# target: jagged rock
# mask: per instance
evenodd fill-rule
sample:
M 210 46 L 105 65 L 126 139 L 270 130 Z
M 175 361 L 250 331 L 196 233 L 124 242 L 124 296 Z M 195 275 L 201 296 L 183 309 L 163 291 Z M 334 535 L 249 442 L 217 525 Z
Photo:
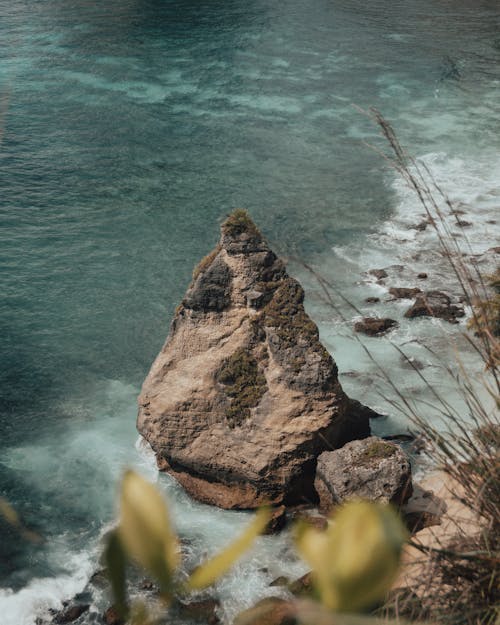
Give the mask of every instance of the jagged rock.
M 195 601 L 185 602 L 178 602 L 176 606 L 179 613 L 184 619 L 195 620 L 203 623 L 206 625 L 217 625 L 221 622 L 217 614 L 217 610 L 220 604 L 220 602 L 216 599 L 208 598 Z
M 271 516 L 266 528 L 263 534 L 274 534 L 280 532 L 286 526 L 287 520 L 287 510 L 286 506 L 283 505 L 276 507 L 271 510 Z
M 103 620 L 106 625 L 125 625 L 125 619 L 121 617 L 116 607 L 115 606 L 111 606 L 106 609 L 103 615 Z
M 295 596 L 307 596 L 312 594 L 313 590 L 313 581 L 311 572 L 308 572 L 288 585 L 289 591 Z
M 426 218 L 425 220 L 423 220 L 417 224 L 410 226 L 411 229 L 414 229 L 418 231 L 425 231 L 427 228 L 429 224 L 429 222 Z
M 388 272 L 383 269 L 372 269 L 367 272 L 371 275 L 374 276 L 377 280 L 381 280 L 387 277 L 388 277 Z
M 89 583 L 96 587 L 103 588 L 109 586 L 109 578 L 107 569 L 100 569 L 95 571 L 90 578 Z
M 296 606 L 292 601 L 288 601 L 277 597 L 269 597 L 260 601 L 253 607 L 240 613 L 234 621 L 234 625 L 297 625 L 298 621 L 296 617 Z
M 399 287 L 390 287 L 389 290 L 389 294 L 393 296 L 393 298 L 398 299 L 414 299 L 418 294 L 422 293 L 421 289 L 417 288 Z
M 360 441 L 354 441 L 345 445 L 342 449 L 322 453 L 318 459 L 315 484 L 320 500 L 320 510 L 325 511 L 351 498 L 360 498 L 399 505 L 403 504 L 411 495 L 411 468 L 409 460 L 399 446 L 376 437 L 370 437 Z
M 357 332 L 363 333 L 369 336 L 377 336 L 385 333 L 398 325 L 397 321 L 389 318 L 382 318 L 366 317 L 361 320 L 356 322 L 353 329 Z
M 148 440 L 156 454 L 159 466 L 173 475 L 194 498 L 226 508 L 251 508 L 264 504 L 293 504 L 314 498 L 314 469 L 317 456 L 327 448 L 337 448 L 349 440 L 369 435 L 367 416 L 351 413 L 351 403 L 340 386 L 334 361 L 319 341 L 317 327 L 304 311 L 304 293 L 299 283 L 288 275 L 282 261 L 276 257 L 245 211 L 236 211 L 223 223 L 220 244 L 196 267 L 192 282 L 172 322 L 168 338 L 145 381 L 139 400 L 138 431 Z
M 290 580 L 285 576 L 280 576 L 276 578 L 268 585 L 271 587 L 288 587 Z
M 53 617 L 53 623 L 60 625 L 70 623 L 78 619 L 81 615 L 89 610 L 89 604 L 76 604 L 70 606 L 59 612 Z
M 413 305 L 405 312 L 405 317 L 410 318 L 425 316 L 429 316 L 441 318 L 452 323 L 458 323 L 457 319 L 466 315 L 463 308 L 452 304 L 449 296 L 442 292 L 438 291 L 428 291 L 423 294 L 418 295 Z

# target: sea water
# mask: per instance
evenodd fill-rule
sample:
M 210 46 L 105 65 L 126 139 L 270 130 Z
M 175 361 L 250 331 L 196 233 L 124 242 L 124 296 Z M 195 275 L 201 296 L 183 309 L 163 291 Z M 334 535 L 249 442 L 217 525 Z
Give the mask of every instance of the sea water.
M 427 378 L 460 410 L 464 407 L 444 369 L 457 367 L 455 349 L 470 375 L 481 375 L 481 364 L 460 340 L 461 329 L 437 320 L 403 320 L 409 302 L 388 302 L 388 286 L 417 286 L 417 273 L 428 272 L 426 288 L 457 289 L 431 229 L 415 230 L 424 212 L 413 194 L 377 151 L 387 151 L 377 127 L 363 111 L 376 106 L 393 125 L 404 147 L 431 175 L 471 225 L 467 230 L 449 226 L 456 239 L 477 255 L 498 244 L 500 195 L 500 10 L 496 0 L 397 0 L 237 1 L 105 0 L 99 3 L 65 0 L 0 0 L 0 312 L 1 360 L 0 494 L 19 510 L 25 524 L 44 538 L 34 545 L 4 524 L 0 528 L 0 624 L 30 625 L 83 590 L 92 610 L 79 623 L 96 623 L 111 600 L 101 588 L 86 585 L 99 564 L 100 540 L 114 520 L 117 483 L 124 468 L 131 465 L 166 491 L 176 525 L 188 549 L 191 565 L 220 547 L 247 524 L 248 514 L 216 510 L 192 501 L 172 479 L 157 474 L 151 454 L 137 438 L 135 427 L 136 399 L 141 384 L 168 331 L 170 318 L 188 283 L 194 264 L 216 244 L 219 222 L 235 207 L 246 207 L 276 250 L 291 260 L 290 270 L 305 284 L 308 307 L 338 365 L 342 384 L 350 394 L 389 414 L 374 426 L 378 433 L 404 431 L 409 423 L 391 406 L 391 393 L 379 371 L 382 366 L 409 400 L 427 399 L 428 388 L 391 343 L 419 361 Z M 282 573 L 295 578 L 304 571 L 285 536 L 260 538 L 256 547 L 215 589 L 224 622 L 263 596 L 277 593 L 268 584 Z M 355 339 L 351 325 L 360 314 L 392 316 L 401 323 L 389 338 Z M 304 261 L 335 286 L 335 307 L 327 304 L 316 280 L 297 260 Z M 377 283 L 366 271 L 391 266 L 385 286 Z M 379 304 L 366 305 L 367 296 L 380 296 Z

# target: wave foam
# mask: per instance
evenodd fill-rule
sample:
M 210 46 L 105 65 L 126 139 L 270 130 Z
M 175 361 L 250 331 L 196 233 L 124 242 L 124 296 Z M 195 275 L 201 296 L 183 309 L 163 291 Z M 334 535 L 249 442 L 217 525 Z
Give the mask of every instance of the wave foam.
M 84 589 L 93 571 L 93 559 L 91 553 L 82 551 L 83 552 L 61 554 L 68 567 L 68 573 L 56 577 L 38 578 L 33 579 L 27 586 L 17 592 L 7 589 L 0 589 L 0 612 L 2 616 L 2 625 L 35 625 L 37 617 L 50 616 L 50 610 L 60 610 L 63 606 L 63 601 L 68 600 Z

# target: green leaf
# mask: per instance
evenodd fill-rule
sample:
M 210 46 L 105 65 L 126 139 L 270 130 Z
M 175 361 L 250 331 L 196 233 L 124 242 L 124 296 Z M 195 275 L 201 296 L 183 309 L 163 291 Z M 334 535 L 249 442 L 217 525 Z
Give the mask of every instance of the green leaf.
M 221 552 L 193 571 L 187 583 L 188 590 L 202 589 L 210 585 L 225 573 L 251 546 L 258 535 L 262 533 L 269 521 L 270 517 L 270 513 L 268 509 L 260 509 L 255 515 L 253 520 L 244 532 L 231 544 Z
M 359 501 L 349 503 L 340 508 L 325 532 L 321 532 L 313 528 L 302 529 L 298 534 L 296 541 L 300 553 L 313 569 L 313 578 L 323 603 L 328 609 L 338 611 L 358 611 L 371 606 L 385 595 L 397 574 L 402 547 L 407 535 L 406 530 L 399 518 L 390 506 Z
M 109 578 L 111 583 L 114 603 L 121 617 L 126 618 L 128 610 L 127 606 L 126 585 L 126 555 L 123 549 L 117 530 L 113 530 L 109 535 L 107 545 L 105 551 L 105 557 Z
M 124 475 L 121 492 L 121 516 L 119 528 L 120 539 L 128 554 L 154 577 L 159 582 L 163 597 L 168 600 L 172 593 L 172 580 L 173 574 L 179 562 L 180 554 L 177 538 L 171 525 L 166 505 L 160 492 L 150 483 L 134 472 L 129 470 Z

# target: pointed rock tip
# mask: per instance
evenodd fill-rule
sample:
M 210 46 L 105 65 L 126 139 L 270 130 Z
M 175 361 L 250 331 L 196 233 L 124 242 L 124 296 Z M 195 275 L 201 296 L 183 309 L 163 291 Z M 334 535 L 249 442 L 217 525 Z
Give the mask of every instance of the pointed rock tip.
M 247 211 L 244 209 L 235 209 L 225 220 L 221 225 L 221 231 L 223 236 L 234 239 L 239 237 L 243 234 L 249 235 L 253 238 L 257 238 L 261 239 L 262 235 Z

